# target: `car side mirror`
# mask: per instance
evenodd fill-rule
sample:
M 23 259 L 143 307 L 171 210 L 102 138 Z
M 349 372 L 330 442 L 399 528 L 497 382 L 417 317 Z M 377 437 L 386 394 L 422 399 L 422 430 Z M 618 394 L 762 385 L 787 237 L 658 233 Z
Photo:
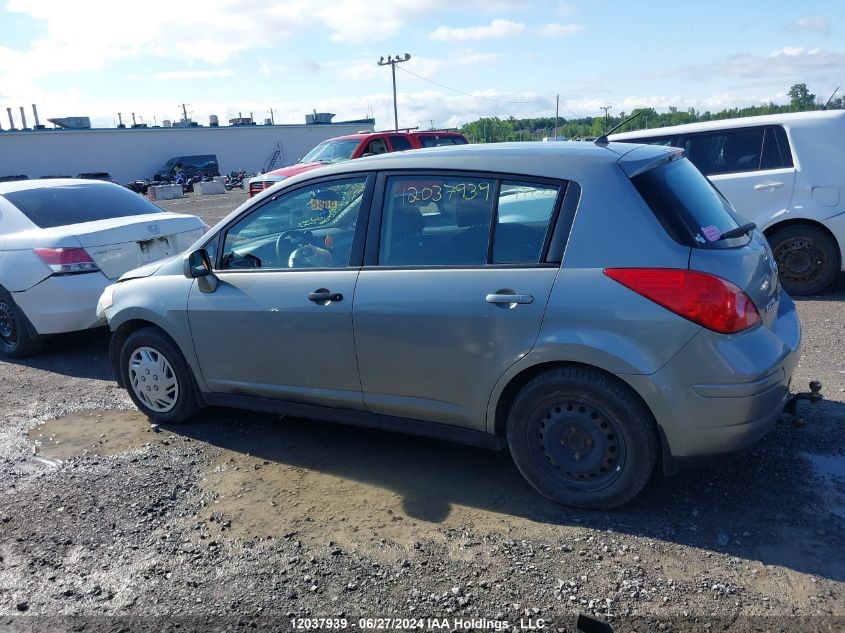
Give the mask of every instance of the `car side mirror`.
M 205 249 L 199 249 L 190 253 L 184 258 L 183 269 L 183 273 L 188 279 L 205 277 L 211 274 L 212 268 L 209 256 Z

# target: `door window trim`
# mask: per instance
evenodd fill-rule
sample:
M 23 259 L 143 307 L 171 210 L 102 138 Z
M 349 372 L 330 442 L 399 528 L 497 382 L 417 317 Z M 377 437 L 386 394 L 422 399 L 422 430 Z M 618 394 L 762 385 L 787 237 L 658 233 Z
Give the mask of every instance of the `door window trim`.
M 559 249 L 562 254 L 574 217 L 574 210 L 567 229 L 558 236 L 558 220 L 566 193 L 573 181 L 521 174 L 468 170 L 415 168 L 406 170 L 394 169 L 378 172 L 372 197 L 362 267 L 367 270 L 473 269 L 558 268 L 561 261 L 549 261 L 548 256 L 553 241 L 564 239 L 564 244 Z M 487 252 L 487 264 L 466 264 L 444 265 L 431 264 L 384 266 L 379 264 L 381 229 L 385 206 L 387 179 L 391 177 L 417 177 L 476 178 L 496 181 Z M 499 190 L 503 181 L 511 181 L 557 187 L 558 191 L 538 261 L 529 263 L 492 263 L 493 240 L 498 217 Z
M 361 267 L 364 254 L 364 242 L 367 232 L 376 177 L 376 173 L 372 171 L 355 171 L 336 175 L 319 177 L 300 182 L 295 185 L 282 189 L 271 196 L 260 200 L 253 206 L 230 220 L 218 231 L 215 239 L 219 242 L 215 260 L 212 264 L 215 274 L 247 273 L 266 273 L 316 271 L 335 271 L 357 269 Z M 349 264 L 343 267 L 321 268 L 246 268 L 226 269 L 220 268 L 225 242 L 225 236 L 234 225 L 260 211 L 265 205 L 275 201 L 281 196 L 291 194 L 296 195 L 296 192 L 317 184 L 336 181 L 360 179 L 365 178 L 365 185 L 351 249 Z

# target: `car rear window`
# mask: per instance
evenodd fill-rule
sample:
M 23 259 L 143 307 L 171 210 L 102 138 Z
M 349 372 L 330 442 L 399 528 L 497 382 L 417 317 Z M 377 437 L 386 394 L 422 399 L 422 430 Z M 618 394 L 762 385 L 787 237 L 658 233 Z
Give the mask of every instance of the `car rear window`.
M 31 221 L 40 228 L 48 228 L 93 221 L 162 212 L 162 209 L 137 194 L 119 186 L 84 184 L 29 189 L 6 193 L 2 195 L 16 207 Z
M 632 183 L 671 237 L 680 243 L 697 248 L 725 248 L 746 244 L 749 238 L 745 236 L 723 240 L 720 235 L 738 227 L 740 222 L 730 204 L 706 178 L 686 159 L 679 159 L 632 177 Z

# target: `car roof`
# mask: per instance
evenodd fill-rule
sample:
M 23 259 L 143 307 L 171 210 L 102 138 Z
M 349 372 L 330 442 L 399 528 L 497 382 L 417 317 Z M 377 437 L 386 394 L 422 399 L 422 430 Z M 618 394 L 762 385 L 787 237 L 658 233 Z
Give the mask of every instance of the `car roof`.
M 606 168 L 629 161 L 636 164 L 636 171 L 640 171 L 648 165 L 667 161 L 667 157 L 678 153 L 677 148 L 627 143 L 611 143 L 603 146 L 584 142 L 556 143 L 520 142 L 512 143 L 469 144 L 418 149 L 411 152 L 387 153 L 345 162 L 320 168 L 319 175 L 323 176 L 379 170 L 435 169 L 473 171 L 483 171 L 553 178 L 575 178 L 592 168 Z M 291 184 L 312 178 L 317 174 L 313 170 L 282 181 Z
M 104 187 L 111 187 L 120 186 L 113 183 L 100 180 L 94 180 L 73 178 L 42 179 L 14 181 L 0 183 L 0 194 L 10 193 L 18 191 L 66 186 L 71 185 L 84 185 Z
M 687 133 L 704 132 L 714 130 L 781 124 L 790 127 L 800 127 L 818 125 L 825 122 L 845 118 L 845 110 L 830 110 L 776 114 L 713 120 L 704 122 L 700 122 L 613 134 L 609 138 L 616 141 L 623 141 L 627 139 L 647 138 Z

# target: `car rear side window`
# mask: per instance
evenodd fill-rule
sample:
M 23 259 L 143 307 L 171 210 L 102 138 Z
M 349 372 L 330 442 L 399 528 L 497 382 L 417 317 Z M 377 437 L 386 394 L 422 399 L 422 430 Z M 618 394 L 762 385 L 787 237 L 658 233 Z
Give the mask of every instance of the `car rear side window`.
M 721 239 L 721 235 L 739 226 L 739 222 L 731 206 L 712 184 L 686 159 L 679 159 L 632 177 L 632 183 L 671 237 L 680 243 L 697 248 L 724 248 L 742 245 L 748 242 L 748 236 L 725 239 Z
M 412 149 L 411 144 L 408 139 L 402 136 L 395 135 L 390 137 L 390 143 L 394 151 L 402 151 Z
M 494 234 L 493 263 L 538 263 L 543 245 L 558 198 L 560 186 L 503 181 L 501 184 L 497 210 L 497 221 Z
M 431 134 L 427 135 L 422 135 L 418 137 L 420 143 L 423 148 L 453 145 L 465 144 L 467 143 L 466 139 L 460 136 L 450 135 L 440 135 Z
M 704 175 L 712 175 L 760 170 L 763 145 L 764 128 L 746 128 L 727 130 L 690 136 L 685 139 L 684 144 L 685 155 Z
M 87 222 L 155 213 L 159 213 L 163 210 L 145 198 L 122 187 L 114 185 L 73 184 L 68 185 L 22 190 L 3 194 L 5 198 L 18 208 L 27 218 L 40 228 L 49 228 Z

